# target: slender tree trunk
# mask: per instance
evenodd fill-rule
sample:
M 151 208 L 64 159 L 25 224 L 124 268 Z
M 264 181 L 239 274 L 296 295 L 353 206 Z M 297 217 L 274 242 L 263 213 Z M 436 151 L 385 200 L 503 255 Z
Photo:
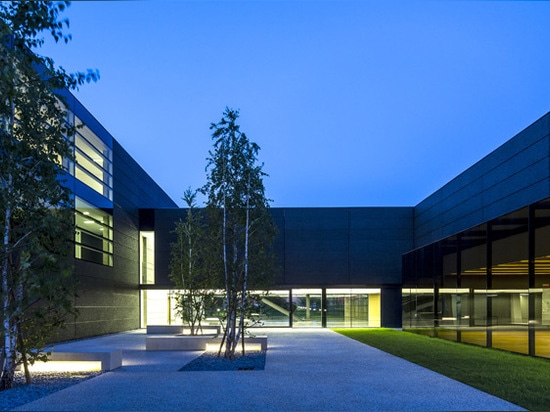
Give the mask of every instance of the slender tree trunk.
M 249 176 L 247 187 L 246 213 L 245 224 L 245 234 L 244 257 L 243 274 L 242 287 L 241 310 L 240 325 L 239 332 L 242 331 L 243 337 L 242 353 L 245 354 L 244 336 L 245 330 L 244 320 L 246 307 L 247 303 L 247 287 L 249 264 L 249 247 L 250 225 L 250 178 Z
M 10 314 L 10 291 L 9 287 L 10 263 L 10 233 L 12 221 L 12 208 L 8 204 L 4 216 L 3 249 L 4 255 L 2 259 L 2 295 L 3 299 L 2 306 L 4 345 L 2 353 L 3 360 L 2 365 L 2 371 L 0 385 L 0 390 L 8 389 L 12 387 L 15 369 L 16 331 L 16 327 Z M 11 110 L 8 118 L 6 131 L 10 137 L 13 136 L 15 121 L 15 101 L 11 97 L 10 102 Z M 10 174 L 4 182 L 5 186 L 9 192 L 13 185 L 13 181 L 14 177 Z M 11 57 L 11 65 L 15 73 L 15 58 L 12 52 Z M 14 77 L 13 84 L 14 91 L 16 86 Z M 9 198 L 14 193 L 7 193 Z M 13 41 L 12 35 L 10 40 Z
M 27 385 L 31 384 L 31 377 L 28 365 L 28 359 L 27 361 L 26 351 L 24 346 L 24 342 L 20 325 L 20 322 L 18 321 L 19 326 L 17 331 L 20 350 L 21 355 L 24 368 L 25 378 L 26 383 Z
M 2 295 L 3 299 L 2 306 L 4 346 L 2 354 L 3 358 L 2 371 L 0 383 L 0 390 L 8 389 L 12 387 L 15 369 L 16 331 L 16 326 L 10 313 L 11 295 L 9 286 L 10 262 L 10 245 L 9 241 L 10 237 L 11 219 L 11 209 L 9 206 L 5 212 L 3 244 L 2 273 Z M 9 178 L 8 185 L 11 185 L 11 175 Z
M 238 320 L 238 314 L 240 306 L 239 297 L 239 291 L 237 288 L 239 281 L 239 277 L 238 272 L 234 269 L 237 267 L 239 247 L 238 246 L 238 241 L 235 237 L 238 232 L 238 228 L 236 224 L 233 225 L 233 254 L 232 265 L 233 269 L 231 273 L 231 288 L 230 292 L 231 300 L 230 309 L 231 327 L 228 333 L 228 345 L 226 345 L 226 358 L 234 360 L 235 351 L 238 344 L 239 335 Z
M 226 310 L 226 325 L 224 334 L 220 346 L 220 353 L 225 343 L 225 352 L 224 357 L 228 357 L 229 353 L 228 349 L 229 345 L 231 328 L 230 327 L 231 299 L 230 294 L 231 292 L 229 278 L 227 256 L 227 221 L 226 198 L 226 189 L 224 186 L 223 201 L 222 207 L 223 211 L 222 231 L 223 259 L 224 275 L 226 294 L 225 302 Z

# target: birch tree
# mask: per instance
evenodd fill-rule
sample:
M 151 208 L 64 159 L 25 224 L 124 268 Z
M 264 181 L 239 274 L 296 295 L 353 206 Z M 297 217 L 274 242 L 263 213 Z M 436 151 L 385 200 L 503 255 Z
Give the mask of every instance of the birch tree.
M 257 144 L 250 141 L 236 122 L 240 112 L 227 108 L 218 124 L 211 123 L 213 147 L 207 160 L 207 182 L 202 191 L 207 197 L 207 207 L 211 221 L 210 228 L 218 233 L 214 237 L 220 241 L 219 256 L 223 265 L 222 271 L 225 290 L 225 330 L 220 349 L 225 358 L 233 359 L 240 339 L 242 339 L 246 324 L 246 315 L 250 305 L 250 290 L 267 285 L 265 281 L 270 278 L 274 267 L 269 257 L 275 233 L 274 225 L 269 210 L 269 201 L 266 197 L 263 179 L 267 176 L 257 158 L 260 148 Z M 242 348 L 244 353 L 244 342 Z
M 68 74 L 62 69 L 56 68 L 52 59 L 39 56 L 36 52 L 44 42 L 43 33 L 51 35 L 55 41 L 68 41 L 71 37 L 63 33 L 69 22 L 57 18 L 70 2 L 25 1 L 17 2 L 0 3 L 0 212 L 2 219 L 2 247 L 0 253 L 1 286 L 0 291 L 2 340 L 0 390 L 12 387 L 16 365 L 24 363 L 29 383 L 27 364 L 46 357 L 41 349 L 63 323 L 65 316 L 73 311 L 73 279 L 67 266 L 74 232 L 69 190 L 59 184 L 64 172 L 63 161 L 73 156 L 69 138 L 74 131 L 67 123 L 67 115 L 60 90 L 75 88 L 83 82 L 96 79 L 96 72 Z
M 176 242 L 171 245 L 171 252 L 172 256 L 170 268 L 170 278 L 180 291 L 176 293 L 176 311 L 190 331 L 191 336 L 202 332 L 202 323 L 213 303 L 215 297 L 211 254 L 208 247 L 210 243 L 207 238 L 208 233 L 205 229 L 204 217 L 202 212 L 197 209 L 195 201 L 197 193 L 189 188 L 184 193 L 183 199 L 187 206 L 187 212 L 186 219 L 177 221 L 174 231 L 177 237 Z

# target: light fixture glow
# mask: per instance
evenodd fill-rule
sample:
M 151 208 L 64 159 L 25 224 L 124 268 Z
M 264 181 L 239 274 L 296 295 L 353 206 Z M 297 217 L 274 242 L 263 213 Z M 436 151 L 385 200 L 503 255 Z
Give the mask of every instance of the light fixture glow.
M 96 371 L 101 371 L 101 361 L 49 361 L 47 362 L 35 362 L 33 365 L 29 365 L 29 370 L 32 372 L 73 372 Z

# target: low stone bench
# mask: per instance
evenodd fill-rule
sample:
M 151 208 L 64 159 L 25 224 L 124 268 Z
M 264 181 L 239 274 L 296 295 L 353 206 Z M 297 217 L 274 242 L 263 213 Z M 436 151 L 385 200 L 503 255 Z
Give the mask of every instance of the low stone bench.
M 122 350 L 104 351 L 94 351 L 72 352 L 56 351 L 54 350 L 48 358 L 49 361 L 97 361 L 101 362 L 101 371 L 108 371 L 122 367 Z
M 146 350 L 154 351 L 165 350 L 199 351 L 205 351 L 208 344 L 221 345 L 222 337 L 212 335 L 210 336 L 206 335 L 186 336 L 177 335 L 173 336 L 146 336 Z M 245 344 L 258 344 L 263 351 L 267 350 L 267 336 L 247 337 L 245 338 Z
M 148 325 L 146 329 L 146 333 L 149 334 L 182 334 L 183 332 L 183 326 L 181 325 Z
M 171 336 L 146 336 L 146 350 L 150 351 L 171 350 L 194 351 L 205 351 L 208 343 L 213 343 L 213 341 L 216 337 L 216 335 L 197 335 L 193 336 L 189 335 L 184 336 L 182 335 L 175 335 Z
M 245 344 L 245 348 L 247 344 L 253 344 L 260 345 L 262 351 L 266 351 L 268 347 L 267 340 L 267 336 L 245 336 L 244 340 Z M 222 337 L 217 337 L 212 340 L 212 341 L 207 343 L 217 344 L 221 344 Z M 241 344 L 239 340 L 239 348 Z
M 189 329 L 183 326 L 179 325 L 147 325 L 147 334 L 185 334 L 185 331 L 189 331 Z M 203 333 L 207 333 L 220 334 L 221 326 L 207 325 L 201 326 Z

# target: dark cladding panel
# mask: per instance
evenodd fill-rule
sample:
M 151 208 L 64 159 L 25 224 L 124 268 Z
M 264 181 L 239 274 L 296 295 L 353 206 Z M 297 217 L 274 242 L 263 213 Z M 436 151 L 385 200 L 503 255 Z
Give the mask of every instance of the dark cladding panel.
M 413 207 L 389 208 L 368 208 L 350 209 L 350 249 L 349 253 L 350 269 L 350 283 L 356 285 L 362 284 L 372 286 L 387 284 L 401 284 L 401 255 L 411 249 L 413 244 L 412 228 L 413 224 Z
M 113 176 L 115 180 L 114 187 L 115 196 L 118 198 L 118 202 L 125 206 L 131 206 L 136 208 L 174 208 L 178 205 L 172 200 L 125 150 L 115 139 L 114 141 L 114 160 L 113 162 L 114 172 Z
M 140 209 L 139 212 L 139 227 L 141 231 L 153 231 L 155 227 L 155 210 L 153 209 Z
M 285 232 L 285 282 L 296 285 L 318 285 L 348 283 L 348 247 L 347 230 L 308 230 L 292 229 Z
M 381 291 L 381 327 L 390 328 L 402 328 L 402 291 L 400 285 L 396 287 L 383 287 Z
M 550 196 L 550 112 L 475 164 L 417 205 L 415 209 L 415 248 L 423 246 L 479 224 Z
M 365 286 L 374 286 L 384 284 L 401 283 L 401 255 L 412 248 L 412 224 L 413 208 L 311 208 L 291 209 L 274 209 L 280 217 L 278 221 L 285 224 L 279 228 L 284 244 L 284 283 L 290 286 L 342 286 L 346 285 Z
M 171 288 L 173 285 L 169 277 L 169 269 L 171 257 L 171 244 L 176 241 L 176 236 L 173 232 L 175 227 L 176 222 L 180 219 L 184 220 L 186 217 L 187 209 L 166 208 L 154 210 L 155 250 L 155 286 Z M 284 284 L 284 273 L 283 269 L 285 264 L 284 259 L 284 255 L 285 243 L 284 234 L 281 230 L 284 220 L 284 216 L 276 209 L 272 209 L 272 213 L 274 220 L 279 232 L 275 240 L 274 245 L 275 252 L 278 259 L 277 264 L 277 270 L 278 274 L 275 280 L 275 284 Z
M 285 265 L 285 283 L 292 285 L 325 285 L 347 283 L 348 279 L 348 220 L 347 209 L 313 208 L 290 208 L 284 210 L 284 218 L 285 224 L 284 233 L 285 253 L 284 257 Z
M 154 218 L 155 226 L 155 285 L 169 288 L 174 286 L 169 277 L 169 270 L 171 255 L 171 244 L 177 240 L 174 231 L 176 222 L 180 219 L 185 220 L 187 209 L 156 209 Z
M 277 234 L 273 245 L 274 251 L 276 258 L 276 271 L 275 276 L 273 280 L 275 285 L 281 285 L 286 283 L 284 270 L 285 266 L 285 241 L 284 224 L 285 220 L 284 216 L 283 209 L 270 209 L 271 214 L 273 218 L 274 223 L 277 229 Z
M 395 284 L 401 282 L 401 255 L 412 248 L 412 223 L 413 208 L 397 208 L 272 208 L 271 213 L 279 231 L 274 246 L 282 274 L 275 282 L 279 287 L 310 286 L 375 286 L 385 284 Z M 156 209 L 155 214 L 156 286 L 171 287 L 169 278 L 170 246 L 175 240 L 175 236 L 172 232 L 176 221 L 180 218 L 184 219 L 186 211 L 182 209 Z
M 76 260 L 76 270 L 79 276 L 78 290 L 76 304 L 79 314 L 74 324 L 70 328 L 74 335 L 64 337 L 68 339 L 72 339 L 117 332 L 139 328 L 139 294 L 136 279 L 126 279 L 122 276 L 118 276 L 116 269 L 88 262 Z
M 321 231 L 348 230 L 348 208 L 282 208 L 285 220 L 285 226 L 287 230 L 297 229 L 300 230 L 308 230 L 312 229 Z

